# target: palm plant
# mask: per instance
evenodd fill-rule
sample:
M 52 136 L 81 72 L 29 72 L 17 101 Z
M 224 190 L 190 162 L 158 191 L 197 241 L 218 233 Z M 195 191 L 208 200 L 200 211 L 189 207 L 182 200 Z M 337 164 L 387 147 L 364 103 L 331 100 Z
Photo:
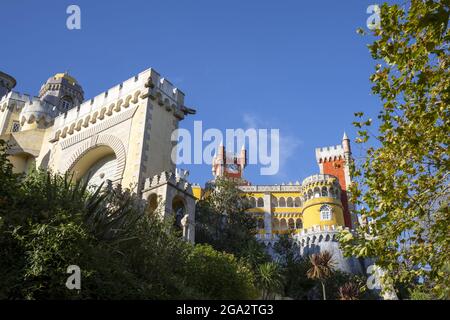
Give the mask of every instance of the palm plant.
M 135 197 L 121 190 L 120 187 L 105 186 L 101 185 L 90 190 L 87 181 L 83 180 L 74 181 L 72 174 L 67 173 L 63 175 L 54 174 L 49 172 L 37 171 L 26 178 L 25 184 L 25 188 L 30 193 L 37 189 L 42 190 L 42 195 L 37 195 L 38 199 L 43 199 L 43 201 L 36 202 L 36 206 L 32 209 L 37 212 L 47 212 L 52 208 L 60 208 L 68 213 L 80 215 L 81 220 L 87 229 L 93 236 L 99 240 L 110 241 L 122 241 L 128 238 L 128 232 L 132 226 L 141 216 Z
M 280 292 L 283 286 L 283 278 L 280 266 L 275 262 L 268 262 L 260 265 L 258 269 L 257 278 L 258 285 L 262 293 L 262 299 L 265 300 L 269 299 L 274 294 Z
M 307 272 L 307 277 L 315 280 L 319 280 L 322 286 L 323 295 L 323 299 L 326 300 L 325 280 L 333 273 L 335 264 L 333 260 L 332 254 L 328 251 L 323 251 L 323 252 L 316 254 L 311 255 L 310 258 L 311 267 Z
M 348 282 L 339 288 L 339 294 L 340 300 L 358 300 L 360 293 L 359 286 L 352 282 Z

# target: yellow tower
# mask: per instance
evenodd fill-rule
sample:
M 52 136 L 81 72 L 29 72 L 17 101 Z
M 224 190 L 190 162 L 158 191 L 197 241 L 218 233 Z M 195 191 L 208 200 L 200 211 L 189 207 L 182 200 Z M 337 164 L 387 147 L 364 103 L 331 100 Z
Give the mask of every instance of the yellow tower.
M 340 194 L 341 190 L 338 181 L 335 176 L 320 174 L 307 177 L 302 184 L 303 208 L 303 228 L 307 229 L 319 226 L 333 226 L 337 227 L 346 225 L 344 224 L 343 207 L 340 198 Z

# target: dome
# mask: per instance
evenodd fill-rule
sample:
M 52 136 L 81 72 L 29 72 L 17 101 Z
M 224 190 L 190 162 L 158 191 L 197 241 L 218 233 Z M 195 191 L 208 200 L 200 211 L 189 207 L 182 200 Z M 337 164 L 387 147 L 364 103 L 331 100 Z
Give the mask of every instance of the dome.
M 58 80 L 63 79 L 67 80 L 67 81 L 73 85 L 77 85 L 78 84 L 77 80 L 66 72 L 64 73 L 59 73 L 55 74 L 52 78 L 48 78 L 50 79 L 46 82 L 51 82 L 51 79 L 58 81 Z
M 53 105 L 56 106 L 60 113 L 64 113 L 75 106 L 79 105 L 83 102 L 84 98 L 84 93 L 82 88 L 74 77 L 65 72 L 66 73 L 57 73 L 53 76 L 48 79 L 45 84 L 42 85 L 39 95 L 40 98 Z
M 11 76 L 1 71 L 0 72 L 0 98 L 5 95 L 9 93 L 16 85 L 16 80 Z

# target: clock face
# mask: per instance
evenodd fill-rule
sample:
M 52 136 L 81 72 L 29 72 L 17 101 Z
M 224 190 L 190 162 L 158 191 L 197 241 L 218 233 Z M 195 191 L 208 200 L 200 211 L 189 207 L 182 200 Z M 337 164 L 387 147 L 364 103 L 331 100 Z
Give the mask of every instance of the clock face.
M 227 168 L 227 172 L 235 174 L 238 174 L 240 172 L 240 168 L 239 165 L 235 164 L 228 164 L 226 168 Z

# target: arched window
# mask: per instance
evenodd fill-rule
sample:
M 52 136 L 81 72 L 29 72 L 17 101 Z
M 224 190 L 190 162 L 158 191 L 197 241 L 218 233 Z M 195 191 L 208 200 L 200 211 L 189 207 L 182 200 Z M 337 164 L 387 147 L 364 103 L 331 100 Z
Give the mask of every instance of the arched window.
M 251 208 L 255 208 L 256 206 L 256 199 L 254 197 L 250 197 L 249 200 Z
M 280 222 L 280 230 L 283 230 L 281 231 L 287 230 L 287 223 L 285 219 L 281 219 Z
M 257 201 L 257 207 L 264 207 L 264 202 L 263 198 L 258 198 Z
M 147 213 L 151 214 L 154 213 L 158 206 L 158 199 L 157 194 L 153 193 L 148 197 L 147 204 Z
M 287 200 L 287 207 L 293 207 L 293 199 L 290 197 L 288 197 Z
M 69 110 L 73 105 L 73 99 L 69 96 L 63 96 L 61 100 L 61 104 L 62 110 Z
M 319 187 L 315 187 L 314 190 L 314 198 L 317 198 L 321 196 L 320 188 Z
M 273 230 L 278 231 L 280 227 L 280 224 L 278 219 L 276 218 L 275 217 L 272 221 L 272 226 Z
M 294 219 L 290 218 L 288 222 L 289 229 L 291 230 L 295 229 L 295 224 Z
M 302 222 L 300 218 L 298 218 L 297 220 L 296 218 L 296 223 L 295 223 L 296 225 L 296 229 L 302 229 L 303 227 Z
M 279 207 L 286 207 L 286 202 L 284 197 L 280 197 L 282 198 L 279 198 Z
M 276 197 L 272 197 L 271 201 L 272 205 L 272 207 L 278 207 L 278 201 Z
M 340 188 L 336 188 L 335 191 L 337 200 L 338 199 L 340 198 Z
M 323 186 L 322 189 L 322 197 L 328 197 L 328 192 L 327 187 Z
M 321 220 L 327 221 L 332 219 L 332 209 L 331 207 L 327 205 L 322 205 L 320 209 L 320 214 Z
M 330 197 L 335 198 L 337 198 L 336 195 L 334 188 L 335 187 L 331 187 L 330 190 Z
M 308 199 L 312 199 L 313 198 L 313 194 L 312 190 L 308 190 Z
M 261 230 L 265 228 L 264 219 L 260 219 L 262 218 L 258 219 L 258 229 L 262 229 Z
M 300 197 L 296 197 L 294 201 L 294 206 L 297 207 L 301 207 L 301 201 Z
M 182 224 L 181 222 L 186 213 L 186 207 L 184 201 L 181 197 L 177 196 L 173 199 L 172 204 L 172 209 L 174 217 L 174 226 L 178 228 L 182 228 Z

